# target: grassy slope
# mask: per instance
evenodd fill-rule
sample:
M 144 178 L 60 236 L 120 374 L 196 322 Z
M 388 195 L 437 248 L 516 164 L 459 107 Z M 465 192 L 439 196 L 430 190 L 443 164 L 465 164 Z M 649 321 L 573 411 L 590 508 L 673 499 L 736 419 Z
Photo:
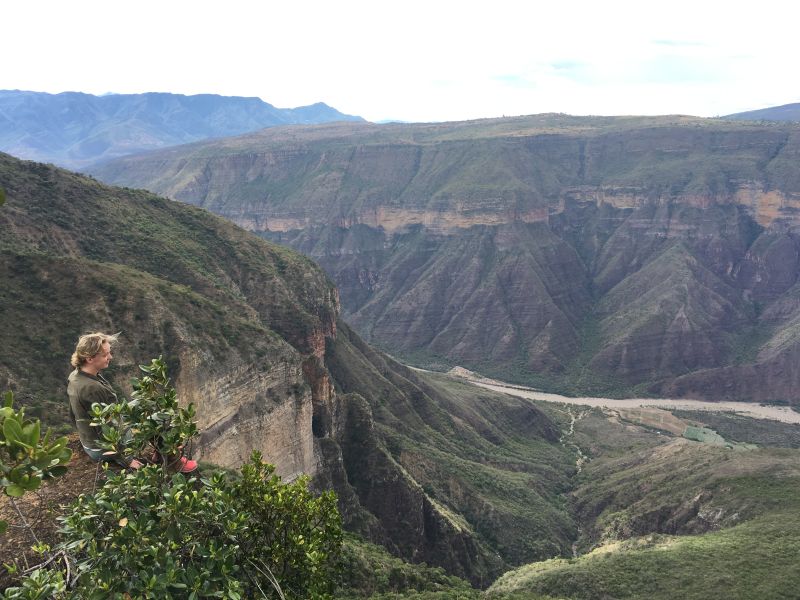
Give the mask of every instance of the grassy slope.
M 335 597 L 342 600 L 357 600 L 365 597 L 375 600 L 411 597 L 420 600 L 452 599 L 477 600 L 480 593 L 463 580 L 447 575 L 442 569 L 408 563 L 390 555 L 382 547 L 367 543 L 354 536 L 346 536 L 342 554 L 343 582 Z
M 265 242 L 201 210 L 138 191 L 107 187 L 90 179 L 44 165 L 20 161 L 0 153 L 0 184 L 7 192 L 7 201 L 0 209 L 0 271 L 6 284 L 0 290 L 0 312 L 3 322 L 17 325 L 2 330 L 0 349 L 0 382 L 27 393 L 53 404 L 61 401 L 68 359 L 79 333 L 95 329 L 123 330 L 124 338 L 116 364 L 122 377 L 135 374 L 136 361 L 152 354 L 169 353 L 174 361 L 183 347 L 204 348 L 220 369 L 225 360 L 263 361 L 266 355 L 288 357 L 291 343 L 302 348 L 305 336 L 329 316 L 332 288 L 324 274 L 309 260 L 286 249 Z M 58 421 L 60 412 L 49 413 Z
M 715 430 L 727 440 L 738 442 L 756 444 L 760 446 L 788 448 L 800 448 L 800 425 L 796 424 L 757 420 L 731 413 L 712 413 L 704 411 L 672 411 L 677 416 L 701 424 Z
M 564 186 L 585 185 L 644 188 L 659 196 L 681 192 L 716 195 L 727 191 L 731 180 L 758 180 L 767 178 L 771 187 L 793 191 L 800 182 L 790 168 L 792 156 L 784 147 L 794 148 L 797 125 L 772 126 L 688 117 L 571 117 L 564 115 L 537 115 L 525 117 L 436 124 L 381 125 L 344 123 L 300 128 L 273 128 L 253 134 L 178 147 L 107 163 L 94 171 L 105 180 L 116 184 L 142 186 L 223 212 L 249 205 L 254 198 L 282 211 L 304 212 L 311 207 L 323 209 L 311 219 L 318 224 L 333 214 L 346 215 L 365 207 L 385 205 L 440 209 L 471 198 L 494 199 L 522 196 L 551 201 Z M 272 167 L 264 170 L 257 159 L 262 156 L 272 156 Z M 236 173 L 239 167 L 247 168 L 247 178 Z
M 800 521 L 796 511 L 778 512 L 758 518 L 733 528 L 700 536 L 685 537 L 651 536 L 612 548 L 601 549 L 592 554 L 573 560 L 556 560 L 532 565 L 506 575 L 493 585 L 486 597 L 493 598 L 512 598 L 514 593 L 538 593 L 573 599 L 617 598 L 659 600 L 669 600 L 679 597 L 687 600 L 724 599 L 735 598 L 743 600 L 780 599 L 796 598 L 800 577 L 796 562 L 800 549 Z

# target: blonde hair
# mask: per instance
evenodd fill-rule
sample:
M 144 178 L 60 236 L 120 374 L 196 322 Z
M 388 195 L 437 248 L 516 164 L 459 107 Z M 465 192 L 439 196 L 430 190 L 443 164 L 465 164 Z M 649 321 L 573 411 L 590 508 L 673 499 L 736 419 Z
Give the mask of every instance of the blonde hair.
M 116 342 L 121 332 L 114 334 L 107 334 L 99 332 L 95 332 L 82 335 L 79 339 L 74 352 L 71 357 L 70 363 L 73 367 L 78 368 L 84 364 L 86 360 L 95 356 L 101 352 L 103 343 L 112 344 Z

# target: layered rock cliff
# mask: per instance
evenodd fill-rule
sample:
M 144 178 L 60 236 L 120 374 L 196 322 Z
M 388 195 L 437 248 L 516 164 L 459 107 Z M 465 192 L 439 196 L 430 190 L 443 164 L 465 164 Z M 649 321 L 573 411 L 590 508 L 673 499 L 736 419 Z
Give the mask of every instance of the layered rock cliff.
M 485 373 L 571 392 L 602 394 L 676 394 L 707 398 L 800 402 L 791 357 L 800 342 L 792 327 L 794 287 L 799 279 L 800 127 L 795 124 L 761 124 L 680 117 L 580 117 L 540 116 L 428 125 L 331 125 L 308 128 L 285 128 L 137 157 L 107 165 L 97 174 L 118 184 L 142 186 L 208 208 L 270 239 L 290 245 L 317 260 L 333 278 L 341 292 L 344 317 L 368 340 L 417 364 L 442 367 L 461 364 Z

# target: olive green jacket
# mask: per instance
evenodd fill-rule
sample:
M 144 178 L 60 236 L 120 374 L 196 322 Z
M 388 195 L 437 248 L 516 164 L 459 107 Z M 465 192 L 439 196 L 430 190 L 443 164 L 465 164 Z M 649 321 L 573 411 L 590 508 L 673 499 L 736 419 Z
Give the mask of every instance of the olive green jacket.
M 117 401 L 117 397 L 109 382 L 100 375 L 94 376 L 76 369 L 69 375 L 67 391 L 69 398 L 72 419 L 78 431 L 81 442 L 84 447 L 90 449 L 99 449 L 100 428 L 90 426 L 91 418 L 91 406 L 95 403 L 106 405 Z

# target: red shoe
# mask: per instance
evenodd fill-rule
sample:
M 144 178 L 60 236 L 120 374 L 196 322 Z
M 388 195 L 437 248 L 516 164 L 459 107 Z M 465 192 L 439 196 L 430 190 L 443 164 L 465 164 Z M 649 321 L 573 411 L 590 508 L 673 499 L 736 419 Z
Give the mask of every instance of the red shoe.
M 185 457 L 181 457 L 178 464 L 177 470 L 181 473 L 190 473 L 194 471 L 198 468 L 198 464 L 196 461 L 189 459 Z

